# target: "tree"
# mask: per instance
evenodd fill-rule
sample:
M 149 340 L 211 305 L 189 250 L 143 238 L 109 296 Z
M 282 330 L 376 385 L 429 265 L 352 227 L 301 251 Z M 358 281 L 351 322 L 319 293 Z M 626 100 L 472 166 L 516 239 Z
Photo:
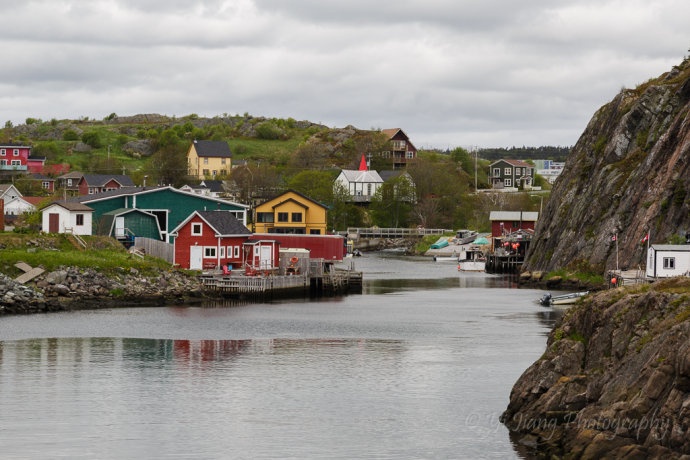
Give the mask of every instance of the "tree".
M 372 218 L 376 224 L 382 227 L 401 228 L 406 228 L 410 226 L 412 208 L 416 200 L 413 189 L 409 181 L 404 176 L 400 176 L 386 182 L 378 188 L 372 200 L 370 207 Z
M 330 147 L 328 144 L 320 142 L 308 142 L 300 145 L 291 157 L 289 164 L 289 168 L 296 172 L 304 170 L 313 170 L 324 169 L 328 163 Z
M 146 170 L 151 178 L 151 183 L 155 183 L 179 187 L 183 185 L 188 181 L 187 168 L 186 147 L 181 144 L 169 144 L 158 149 L 152 156 Z
M 306 170 L 298 173 L 288 181 L 288 188 L 295 190 L 316 201 L 325 204 L 333 203 L 333 189 L 334 177 L 333 173 L 326 171 L 320 171 Z
M 328 227 L 337 230 L 345 230 L 349 227 L 361 227 L 365 225 L 366 215 L 364 209 L 350 202 L 351 197 L 346 187 L 342 183 L 338 182 L 333 185 L 333 199 L 328 214 Z

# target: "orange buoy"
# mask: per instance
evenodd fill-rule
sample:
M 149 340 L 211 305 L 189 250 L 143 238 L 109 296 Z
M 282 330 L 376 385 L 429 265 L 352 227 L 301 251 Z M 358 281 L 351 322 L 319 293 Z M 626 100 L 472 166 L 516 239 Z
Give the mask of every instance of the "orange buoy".
M 290 262 L 294 264 L 298 262 L 299 261 L 298 257 L 294 256 L 290 259 Z
M 611 283 L 614 285 L 618 284 L 617 283 L 617 277 L 616 279 L 615 277 L 611 279 Z

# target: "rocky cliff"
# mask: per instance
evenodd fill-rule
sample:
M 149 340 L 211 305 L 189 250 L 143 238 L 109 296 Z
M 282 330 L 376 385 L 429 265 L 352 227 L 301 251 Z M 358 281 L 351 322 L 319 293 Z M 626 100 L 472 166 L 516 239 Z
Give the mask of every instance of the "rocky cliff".
M 520 445 L 530 447 L 529 456 L 593 459 L 605 458 L 679 458 L 690 453 L 690 278 L 676 278 L 656 283 L 601 292 L 568 310 L 550 334 L 545 354 L 522 375 L 512 390 L 509 405 L 502 418 Z
M 685 60 L 682 64 L 634 89 L 624 89 L 610 102 L 597 111 L 567 158 L 565 169 L 555 184 L 536 229 L 536 235 L 523 268 L 527 271 L 548 271 L 564 267 L 601 273 L 616 266 L 616 250 L 612 236 L 618 234 L 618 255 L 620 267 L 634 268 L 644 263 L 646 252 L 641 240 L 649 231 L 652 243 L 665 243 L 690 231 L 690 60 Z

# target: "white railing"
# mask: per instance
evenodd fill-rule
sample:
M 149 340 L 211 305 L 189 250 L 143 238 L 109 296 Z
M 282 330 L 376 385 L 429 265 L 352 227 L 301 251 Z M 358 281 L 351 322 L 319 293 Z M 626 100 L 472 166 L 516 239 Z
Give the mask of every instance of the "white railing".
M 360 228 L 347 228 L 347 236 L 350 237 L 354 236 L 358 238 L 399 238 L 422 237 L 428 235 L 442 235 L 446 233 L 454 233 L 454 230 L 448 229 L 405 228 Z

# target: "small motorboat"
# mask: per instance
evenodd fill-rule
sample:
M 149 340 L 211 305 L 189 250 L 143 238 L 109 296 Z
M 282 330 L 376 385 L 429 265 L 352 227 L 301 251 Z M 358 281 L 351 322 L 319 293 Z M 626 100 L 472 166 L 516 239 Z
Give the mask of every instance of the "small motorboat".
M 582 292 L 577 292 L 553 296 L 550 292 L 543 295 L 538 301 L 542 305 L 546 306 L 555 305 L 562 305 L 575 303 L 579 298 L 589 294 L 589 291 L 580 291 Z

